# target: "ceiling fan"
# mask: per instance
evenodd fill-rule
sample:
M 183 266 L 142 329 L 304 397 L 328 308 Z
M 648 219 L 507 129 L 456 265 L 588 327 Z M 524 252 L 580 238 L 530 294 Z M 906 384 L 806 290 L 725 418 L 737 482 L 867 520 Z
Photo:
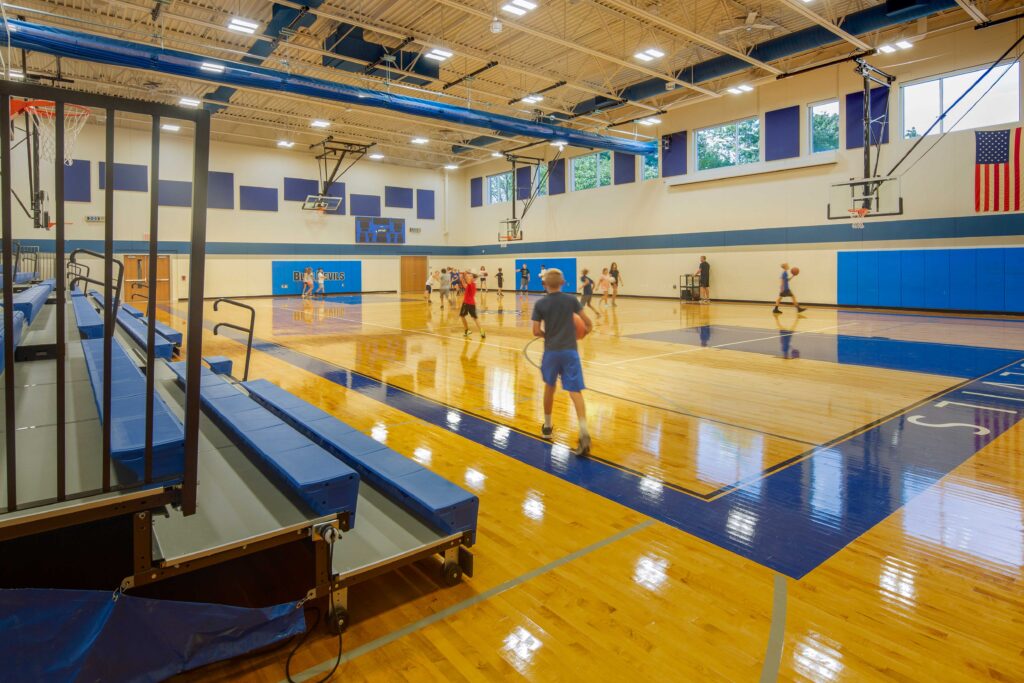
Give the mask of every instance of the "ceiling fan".
M 718 31 L 720 35 L 726 35 L 737 32 L 759 30 L 772 30 L 781 28 L 778 25 L 767 20 L 758 21 L 759 12 L 755 10 L 751 10 L 745 17 L 737 17 L 736 20 L 742 20 L 744 22 Z

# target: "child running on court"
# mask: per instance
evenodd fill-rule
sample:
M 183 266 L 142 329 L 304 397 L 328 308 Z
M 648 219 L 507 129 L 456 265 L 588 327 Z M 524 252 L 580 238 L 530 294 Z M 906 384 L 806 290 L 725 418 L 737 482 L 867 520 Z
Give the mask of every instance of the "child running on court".
M 560 269 L 552 268 L 546 272 L 543 283 L 546 294 L 534 306 L 532 316 L 534 336 L 544 338 L 544 350 L 541 366 L 541 372 L 545 387 L 543 403 L 544 409 L 544 422 L 541 433 L 545 439 L 552 439 L 552 412 L 557 380 L 560 376 L 563 389 L 569 392 L 579 422 L 579 443 L 573 453 L 578 456 L 585 456 L 589 454 L 591 442 L 586 420 L 586 409 L 582 392 L 585 388 L 583 378 L 582 367 L 577 347 L 576 330 L 573 314 L 579 314 L 584 322 L 588 333 L 592 330 L 593 326 L 579 300 L 574 295 L 560 291 L 565 281 Z
M 604 268 L 598 282 L 598 289 L 602 295 L 601 301 L 602 305 L 607 305 L 607 303 L 612 284 L 611 278 L 608 268 Z
M 589 271 L 588 269 L 583 269 L 581 277 L 581 282 L 583 290 L 581 298 L 581 305 L 585 308 L 590 308 L 600 319 L 600 312 L 592 306 L 591 302 L 595 283 L 588 275 Z
M 464 336 L 468 337 L 471 334 L 466 317 L 471 316 L 482 340 L 486 338 L 486 334 L 482 329 L 479 322 L 476 307 L 475 297 L 477 289 L 476 282 L 476 276 L 472 271 L 467 271 L 462 274 L 462 281 L 465 291 L 463 302 L 459 315 L 464 328 Z
M 445 302 L 449 299 L 450 287 L 451 282 L 446 268 L 441 268 L 438 287 L 440 302 L 440 308 L 443 309 Z
M 789 297 L 796 308 L 798 313 L 807 310 L 800 306 L 796 297 L 791 290 L 791 281 L 799 274 L 799 270 L 795 267 L 791 273 L 789 263 L 781 263 L 782 271 L 780 275 L 780 285 L 779 294 L 776 299 L 772 314 L 781 314 L 780 306 L 782 298 Z

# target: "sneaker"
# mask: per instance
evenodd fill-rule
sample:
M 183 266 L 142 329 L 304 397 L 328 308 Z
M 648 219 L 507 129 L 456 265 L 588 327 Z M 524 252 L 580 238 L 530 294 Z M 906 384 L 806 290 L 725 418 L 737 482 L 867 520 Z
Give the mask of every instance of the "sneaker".
M 777 307 L 774 307 L 772 311 L 773 314 L 779 315 L 783 312 Z
M 551 440 L 553 433 L 553 427 L 548 427 L 542 426 L 542 437 L 547 440 Z
M 485 332 L 482 332 L 480 333 L 481 339 L 486 339 L 486 335 L 487 336 Z
M 798 305 L 797 310 L 797 312 L 803 312 L 807 310 L 805 307 L 799 307 Z
M 585 438 L 581 438 L 576 448 L 572 452 L 574 456 L 581 457 L 589 456 L 591 443 L 589 437 Z
M 464 337 L 469 337 L 471 334 L 472 333 L 468 330 L 465 330 L 464 333 Z

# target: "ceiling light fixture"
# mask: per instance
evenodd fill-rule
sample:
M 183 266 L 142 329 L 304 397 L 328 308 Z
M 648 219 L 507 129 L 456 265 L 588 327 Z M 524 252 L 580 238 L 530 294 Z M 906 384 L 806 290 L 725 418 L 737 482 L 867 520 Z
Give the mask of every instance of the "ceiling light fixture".
M 260 27 L 259 23 L 237 17 L 233 17 L 229 20 L 228 29 L 234 31 L 247 34 L 253 34 Z
M 891 45 L 886 44 L 878 47 L 878 51 L 885 54 L 889 54 L 895 52 L 896 48 Z
M 373 160 L 379 160 L 384 158 L 384 155 L 380 153 L 374 153 L 369 155 L 369 158 Z
M 896 47 L 904 50 L 909 49 L 913 47 L 912 43 L 906 40 L 900 40 L 895 43 Z
M 23 80 L 25 76 L 23 71 L 14 69 L 10 69 L 8 73 L 8 77 L 12 80 Z
M 453 53 L 447 50 L 437 48 L 433 48 L 427 53 L 424 56 L 429 59 L 440 62 L 444 61 L 453 56 Z
M 518 16 L 522 16 L 526 14 L 526 10 L 511 4 L 507 4 L 502 6 L 502 10 L 511 14 Z
M 503 24 L 497 16 L 494 16 L 490 25 L 490 32 L 493 34 L 500 34 L 503 29 Z
M 742 91 L 738 88 L 732 87 L 727 89 L 727 91 L 731 94 L 737 95 L 742 94 Z
M 293 147 L 295 143 L 292 141 L 281 140 L 277 142 L 277 146 L 283 148 L 289 149 Z
M 646 126 L 651 126 L 660 124 L 662 121 L 655 117 L 647 117 L 638 121 L 639 124 Z
M 531 11 L 537 8 L 537 4 L 529 0 L 512 0 L 512 5 L 517 6 L 527 11 Z
M 223 65 L 209 62 L 203 62 L 201 65 L 201 70 L 214 73 L 223 73 L 225 68 Z
M 738 86 L 738 89 L 743 92 L 751 92 L 753 89 L 753 87 L 749 85 L 744 84 Z
M 538 94 L 529 94 L 531 95 L 524 96 L 521 100 L 521 102 L 530 104 L 534 104 L 543 101 L 543 96 Z
M 426 138 L 420 137 L 416 137 L 411 139 L 411 143 L 421 145 L 426 144 L 430 141 Z
M 176 132 L 180 131 L 180 125 L 172 124 L 163 124 L 161 127 L 162 130 L 170 132 Z
M 197 107 L 201 105 L 201 100 L 193 98 L 186 97 L 182 97 L 179 101 L 179 105 L 183 106 L 192 107 Z
M 329 121 L 321 120 L 313 120 L 310 124 L 311 127 L 322 129 L 327 128 L 331 125 Z
M 458 170 L 458 165 L 452 164 L 448 164 L 443 167 L 447 170 Z
M 647 48 L 644 52 L 653 58 L 660 58 L 665 56 L 665 53 L 658 49 L 654 48 Z
M 555 140 L 550 143 L 551 146 L 561 148 L 565 147 L 568 143 L 566 141 L 562 140 Z
M 634 55 L 634 59 L 635 58 L 642 61 L 647 62 L 653 61 L 653 57 L 643 52 L 639 52 Z
M 503 153 L 495 151 L 491 153 L 491 156 L 495 158 L 501 158 L 505 156 Z

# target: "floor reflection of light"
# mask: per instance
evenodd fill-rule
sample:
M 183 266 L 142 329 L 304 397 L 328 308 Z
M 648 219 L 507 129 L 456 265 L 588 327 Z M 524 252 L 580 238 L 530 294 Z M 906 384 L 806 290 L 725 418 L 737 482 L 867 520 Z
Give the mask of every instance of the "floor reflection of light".
M 734 509 L 729 512 L 726 529 L 730 537 L 737 542 L 748 543 L 752 540 L 756 532 L 757 516 L 748 511 L 738 509 Z
M 413 459 L 417 462 L 423 465 L 430 465 L 432 460 L 432 452 L 430 449 L 423 447 L 419 447 L 414 450 L 413 455 Z
M 634 582 L 643 587 L 653 591 L 657 591 L 665 581 L 667 577 L 667 569 L 670 563 L 665 559 L 649 553 L 638 558 L 635 566 L 633 578 Z
M 717 486 L 733 484 L 741 481 L 752 480 L 745 487 L 746 492 L 760 492 L 764 479 L 757 478 L 764 469 L 764 440 L 761 434 L 747 434 L 740 436 L 727 432 L 715 424 L 703 422 L 698 426 L 697 445 L 697 476 L 702 482 Z
M 492 368 L 489 379 L 490 383 L 489 392 L 490 406 L 493 411 L 506 416 L 514 416 L 516 412 L 516 398 L 513 374 L 500 368 Z
M 524 515 L 531 519 L 539 521 L 543 519 L 545 508 L 541 495 L 534 491 L 530 491 L 527 495 L 523 503 L 522 507 Z
M 465 475 L 465 483 L 472 488 L 479 490 L 483 490 L 483 485 L 486 478 L 484 474 L 472 468 L 467 468 Z
M 825 450 L 814 454 L 810 461 L 811 483 L 811 495 L 810 500 L 813 518 L 817 523 L 837 527 L 841 522 L 845 489 L 843 485 L 843 469 L 842 454 L 833 450 Z
M 564 473 L 567 469 L 570 458 L 571 452 L 569 448 L 562 444 L 554 444 L 551 449 L 551 461 L 553 470 L 560 473 Z
M 639 483 L 640 490 L 643 496 L 653 502 L 659 502 L 662 496 L 664 487 L 664 482 L 650 476 L 644 476 Z
M 801 641 L 795 649 L 794 660 L 795 668 L 812 680 L 821 681 L 830 681 L 838 679 L 843 669 L 840 654 L 833 648 L 820 642 L 818 634 L 812 634 L 809 638 Z
M 457 430 L 457 428 L 461 422 L 461 417 L 458 412 L 453 410 L 449 410 L 446 417 L 447 423 L 452 430 Z
M 382 443 L 386 442 L 388 434 L 388 431 L 386 426 L 382 424 L 378 424 L 373 426 L 371 430 L 371 434 L 372 438 Z
M 534 654 L 542 645 L 541 641 L 523 627 L 516 627 L 504 640 L 504 649 L 510 656 L 509 662 L 522 674 L 531 662 Z
M 505 426 L 499 426 L 495 428 L 493 436 L 493 443 L 500 448 L 505 448 L 508 444 L 508 438 L 511 431 L 509 427 Z
M 916 588 L 915 583 L 917 571 L 915 566 L 907 562 L 888 555 L 884 561 L 879 581 L 879 586 L 884 600 L 897 603 L 909 607 L 916 607 Z

